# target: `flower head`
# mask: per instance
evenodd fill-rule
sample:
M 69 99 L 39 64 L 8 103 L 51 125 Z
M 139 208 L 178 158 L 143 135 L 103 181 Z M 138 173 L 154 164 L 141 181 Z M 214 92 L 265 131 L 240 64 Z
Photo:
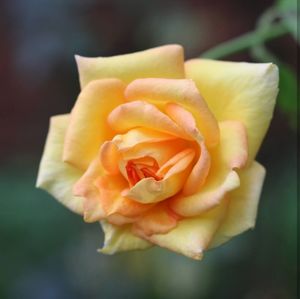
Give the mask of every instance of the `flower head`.
M 155 244 L 199 260 L 205 250 L 219 245 L 255 225 L 258 202 L 265 174 L 264 168 L 254 160 L 271 120 L 277 92 L 278 74 L 276 65 L 227 62 L 197 59 L 184 62 L 182 46 L 168 45 L 141 52 L 105 58 L 92 58 L 76 57 L 82 90 L 70 114 L 51 117 L 49 133 L 40 166 L 37 185 L 51 193 L 55 198 L 72 210 L 82 215 L 87 222 L 101 221 L 105 236 L 105 243 L 101 251 L 105 253 L 146 248 Z

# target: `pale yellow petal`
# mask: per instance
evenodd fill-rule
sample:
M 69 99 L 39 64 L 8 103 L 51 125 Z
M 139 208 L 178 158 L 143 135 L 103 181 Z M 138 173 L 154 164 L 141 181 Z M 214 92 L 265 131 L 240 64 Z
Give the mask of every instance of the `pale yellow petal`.
M 227 214 L 222 224 L 218 230 L 210 247 L 215 247 L 224 243 L 233 237 L 249 229 L 254 228 L 256 220 L 258 204 L 265 176 L 265 168 L 258 163 L 254 161 L 249 168 L 239 171 L 241 186 L 228 194 L 229 202 Z
M 194 116 L 197 127 L 203 136 L 208 147 L 213 147 L 219 142 L 219 131 L 218 124 L 214 116 L 210 111 L 206 103 L 201 96 L 194 82 L 191 80 L 184 79 L 180 80 L 162 79 L 149 78 L 147 79 L 142 79 L 136 80 L 127 86 L 125 93 L 127 101 L 143 100 L 156 105 L 163 110 L 166 105 L 172 103 L 180 105 Z
M 139 52 L 111 57 L 100 57 L 92 58 L 77 56 L 75 56 L 79 72 L 80 82 L 82 88 L 91 81 L 106 78 L 118 78 L 127 83 L 128 83 L 138 78 L 184 78 L 184 61 L 183 48 L 178 45 L 167 45 L 165 46 L 159 47 Z
M 82 215 L 83 211 L 83 199 L 79 197 L 73 196 L 72 191 L 73 186 L 83 173 L 82 171 L 66 163 L 64 163 L 62 159 L 65 134 L 69 122 L 70 116 L 68 115 L 59 115 L 51 118 L 49 131 L 43 155 L 40 164 L 36 186 L 47 191 L 63 204 L 71 210 Z
M 187 256 L 191 258 L 200 260 L 202 258 L 204 250 L 206 250 L 219 226 L 226 212 L 227 206 L 226 202 L 223 204 L 212 210 L 203 214 L 199 217 L 189 218 L 179 221 L 174 229 L 165 234 L 155 234 L 148 237 L 146 239 L 155 244 L 168 249 Z
M 120 227 L 110 224 L 103 220 L 101 223 L 105 236 L 103 248 L 99 249 L 99 252 L 107 254 L 113 254 L 119 252 L 131 250 L 146 249 L 152 246 L 151 243 L 132 234 L 130 225 Z
M 120 80 L 114 79 L 107 79 L 94 81 L 89 84 L 83 89 L 78 98 L 72 111 L 71 116 L 70 124 L 68 128 L 65 140 L 64 154 L 63 156 L 64 160 L 81 169 L 85 170 L 98 153 L 100 146 L 103 142 L 112 138 L 115 134 L 108 125 L 106 119 L 109 113 L 116 107 L 123 103 L 124 101 L 123 97 L 124 85 Z
M 247 133 L 244 126 L 241 122 L 237 121 L 224 121 L 219 123 L 220 127 L 221 135 L 221 141 L 219 147 L 211 151 L 211 156 L 214 163 L 213 171 L 219 171 L 218 167 L 218 163 L 225 166 L 229 169 L 240 169 L 246 166 L 246 163 L 248 159 L 248 142 Z
M 230 120 L 237 120 L 243 123 L 247 129 L 249 142 L 249 153 L 250 161 L 254 159 L 269 126 L 270 121 L 272 117 L 276 98 L 278 91 L 278 69 L 274 64 L 268 63 L 259 64 L 239 62 L 229 62 L 200 59 L 195 59 L 186 62 L 185 66 L 187 78 L 193 79 L 212 112 L 219 121 Z

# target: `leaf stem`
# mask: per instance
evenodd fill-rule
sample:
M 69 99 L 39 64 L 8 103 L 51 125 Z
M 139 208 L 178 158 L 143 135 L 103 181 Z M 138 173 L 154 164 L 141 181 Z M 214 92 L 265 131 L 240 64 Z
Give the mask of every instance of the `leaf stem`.
M 288 28 L 282 23 L 271 25 L 267 30 L 263 29 L 258 29 L 254 31 L 246 33 L 238 37 L 223 43 L 222 43 L 215 47 L 205 52 L 201 56 L 202 58 L 219 59 L 255 46 L 261 44 L 278 37 L 284 35 L 289 32 Z

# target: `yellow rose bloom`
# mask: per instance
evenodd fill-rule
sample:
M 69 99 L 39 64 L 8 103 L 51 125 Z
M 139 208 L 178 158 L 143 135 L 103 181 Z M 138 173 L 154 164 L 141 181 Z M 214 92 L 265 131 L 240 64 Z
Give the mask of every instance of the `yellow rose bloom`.
M 195 59 L 184 62 L 183 48 L 178 45 L 169 45 L 135 53 L 105 58 L 101 57 L 91 58 L 76 56 L 81 86 L 81 92 L 70 114 L 51 117 L 49 132 L 38 174 L 37 186 L 47 191 L 68 208 L 82 215 L 86 222 L 100 221 L 105 234 L 105 241 L 101 252 L 109 254 L 125 250 L 142 249 L 155 245 L 161 246 L 195 259 L 201 259 L 205 250 L 218 246 L 255 225 L 258 203 L 266 171 L 255 159 L 272 117 L 278 86 L 278 68 L 272 63 L 243 63 Z

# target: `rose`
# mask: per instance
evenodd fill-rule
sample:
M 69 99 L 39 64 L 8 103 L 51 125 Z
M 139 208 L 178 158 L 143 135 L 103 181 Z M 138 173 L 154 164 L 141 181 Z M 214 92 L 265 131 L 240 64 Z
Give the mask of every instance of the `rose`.
M 106 58 L 92 58 L 76 57 L 82 89 L 71 113 L 52 117 L 47 140 L 38 175 L 37 186 L 46 190 L 70 209 L 83 215 L 86 222 L 100 221 L 105 234 L 104 246 L 100 251 L 110 254 L 118 251 L 145 248 L 155 244 L 199 260 L 205 250 L 217 246 L 255 225 L 258 203 L 265 174 L 264 168 L 254 160 L 271 120 L 277 91 L 278 73 L 276 66 L 268 63 L 264 64 L 238 63 L 196 59 L 184 62 L 182 47 L 174 44 L 136 53 Z

